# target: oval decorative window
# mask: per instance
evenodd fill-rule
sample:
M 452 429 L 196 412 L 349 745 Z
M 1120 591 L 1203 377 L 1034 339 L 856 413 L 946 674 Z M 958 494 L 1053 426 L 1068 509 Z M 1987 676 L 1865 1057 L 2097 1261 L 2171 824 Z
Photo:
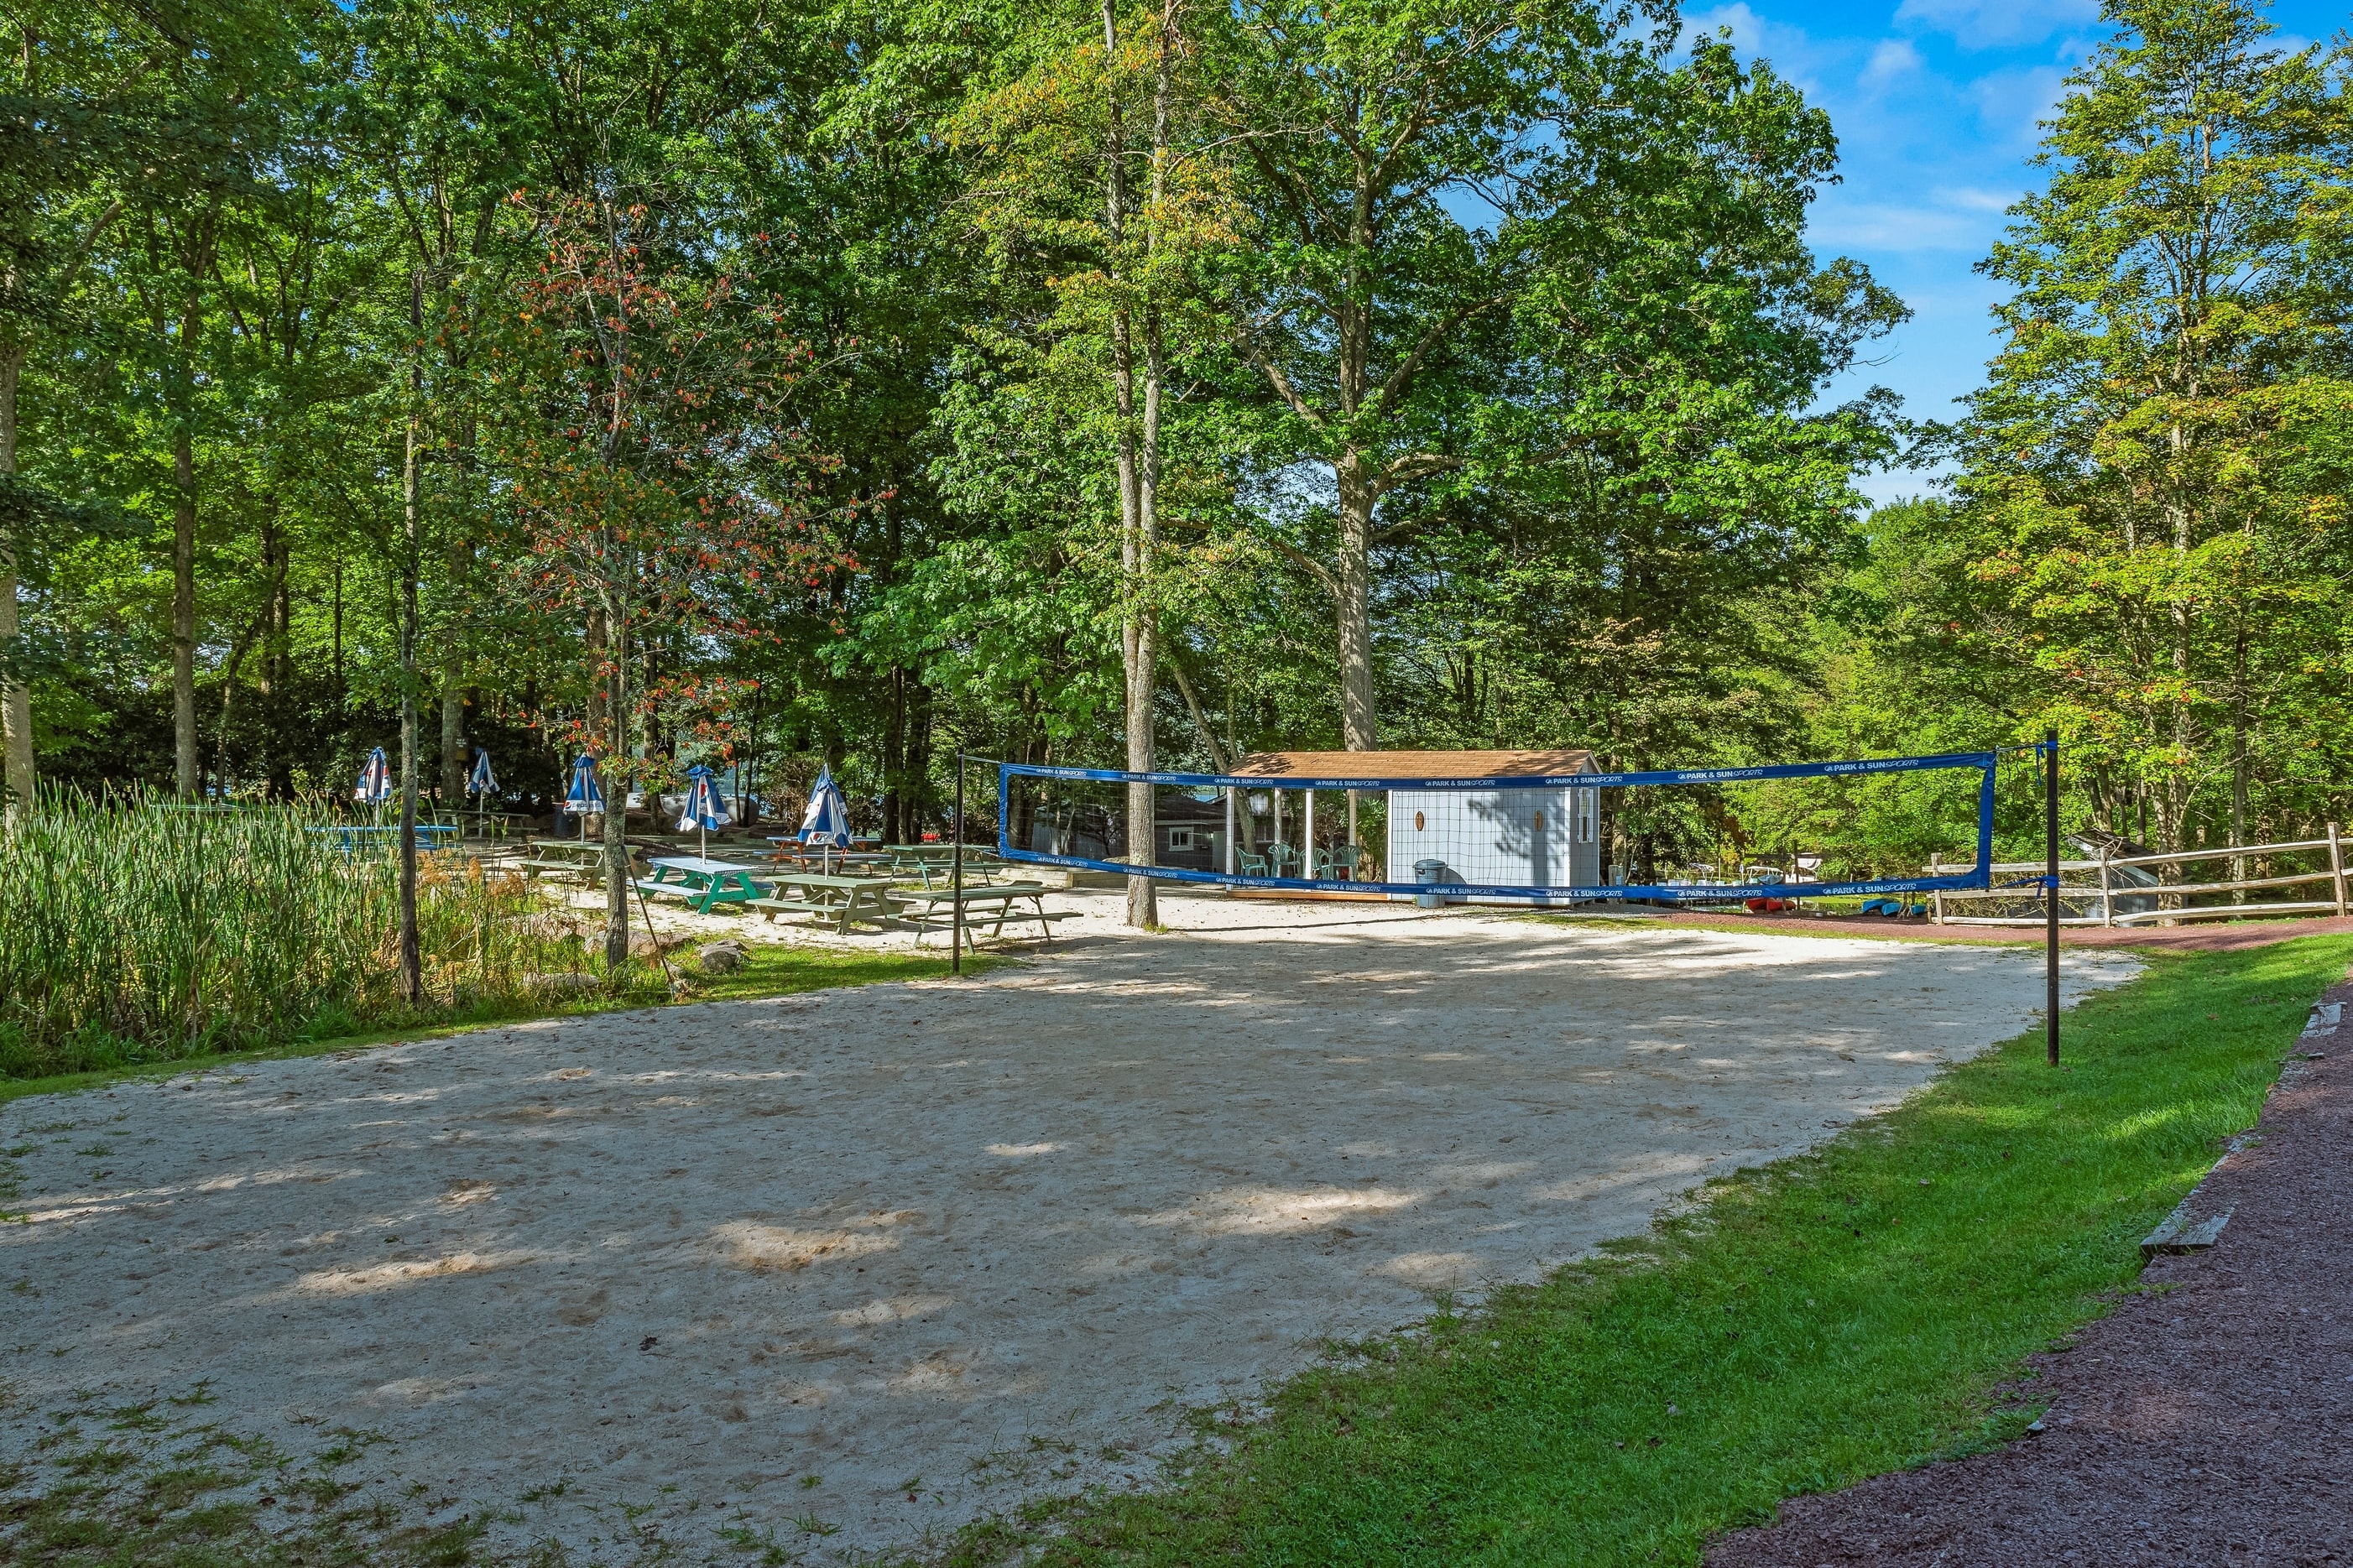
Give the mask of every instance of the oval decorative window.
M 1417 831 L 1425 830 L 1425 817 L 1423 812 L 1416 811 L 1414 818 L 1414 825 Z

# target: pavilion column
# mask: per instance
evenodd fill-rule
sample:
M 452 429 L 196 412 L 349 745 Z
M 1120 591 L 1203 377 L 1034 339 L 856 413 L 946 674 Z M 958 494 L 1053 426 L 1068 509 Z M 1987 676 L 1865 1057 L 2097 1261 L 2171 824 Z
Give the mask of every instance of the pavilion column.
M 1302 876 L 1313 876 L 1314 847 L 1314 790 L 1303 790 L 1303 846 Z

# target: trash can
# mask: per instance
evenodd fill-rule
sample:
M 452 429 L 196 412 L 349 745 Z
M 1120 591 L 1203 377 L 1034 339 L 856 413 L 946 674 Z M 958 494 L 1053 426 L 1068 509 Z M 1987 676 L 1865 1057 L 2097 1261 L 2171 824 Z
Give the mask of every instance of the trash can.
M 1415 861 L 1413 868 L 1418 882 L 1426 885 L 1434 885 L 1441 881 L 1447 868 L 1443 859 L 1426 858 Z M 1434 909 L 1440 906 L 1440 899 L 1435 892 L 1423 892 L 1416 896 L 1415 901 L 1417 908 Z

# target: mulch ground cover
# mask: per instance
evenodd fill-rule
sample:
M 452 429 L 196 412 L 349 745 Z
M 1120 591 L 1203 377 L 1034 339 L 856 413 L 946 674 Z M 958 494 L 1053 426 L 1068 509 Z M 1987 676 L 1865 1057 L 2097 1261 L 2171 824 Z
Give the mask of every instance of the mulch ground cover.
M 2211 1250 L 2156 1258 L 2111 1314 L 2083 1329 L 2071 1349 L 2033 1357 L 2019 1399 L 2048 1405 L 2039 1432 L 2004 1447 L 1868 1480 L 1845 1491 L 1786 1502 L 1775 1525 L 1723 1536 L 1706 1557 L 1713 1568 L 1810 1568 L 1828 1564 L 2353 1564 L 2353 1016 L 2333 1034 L 2308 1035 L 2270 1099 L 2258 1126 L 2201 1185 L 2189 1205 L 2199 1215 L 2230 1215 Z M 2331 990 L 2325 1003 L 2353 1003 L 2350 984 Z

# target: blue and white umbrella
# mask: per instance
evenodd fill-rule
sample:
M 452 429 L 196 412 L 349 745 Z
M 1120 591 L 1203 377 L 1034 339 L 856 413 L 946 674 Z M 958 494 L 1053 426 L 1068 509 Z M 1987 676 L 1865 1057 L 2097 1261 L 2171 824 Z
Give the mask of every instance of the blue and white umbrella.
M 373 751 L 359 777 L 353 796 L 354 802 L 379 805 L 390 798 L 392 792 L 392 780 L 384 750 L 380 746 Z
M 483 834 L 483 815 L 486 810 L 489 797 L 498 792 L 499 787 L 492 770 L 490 755 L 485 749 L 478 748 L 476 762 L 467 785 L 467 792 L 474 796 L 477 802 L 477 838 Z
M 726 826 L 732 820 L 711 769 L 697 763 L 687 772 L 688 791 L 685 807 L 677 830 L 682 832 L 691 827 L 698 828 L 706 841 L 709 828 Z M 700 845 L 700 850 L 707 850 L 707 841 Z
M 798 837 L 803 844 L 821 844 L 828 848 L 847 847 L 849 841 L 846 801 L 827 767 L 821 767 L 820 774 L 812 788 Z
M 583 753 L 576 761 L 573 770 L 570 786 L 563 808 L 565 812 L 582 816 L 582 837 L 585 843 L 586 836 L 586 816 L 603 809 L 604 798 L 593 757 Z

